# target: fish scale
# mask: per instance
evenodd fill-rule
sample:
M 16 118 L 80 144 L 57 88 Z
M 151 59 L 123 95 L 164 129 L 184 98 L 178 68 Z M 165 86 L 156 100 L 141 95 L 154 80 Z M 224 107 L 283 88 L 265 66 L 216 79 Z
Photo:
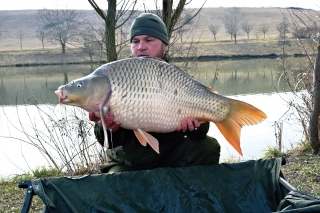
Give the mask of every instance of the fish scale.
M 142 145 L 148 143 L 159 153 L 157 140 L 146 132 L 161 132 L 163 133 L 175 131 L 184 119 L 198 120 L 200 122 L 206 122 L 210 121 L 215 123 L 220 131 L 231 145 L 242 155 L 240 144 L 240 131 L 243 125 L 249 125 L 256 124 L 264 120 L 266 116 L 262 111 L 249 104 L 220 95 L 214 90 L 195 79 L 178 67 L 157 59 L 149 57 L 143 57 L 141 58 L 132 58 L 120 60 L 103 65 L 87 76 L 73 81 L 66 85 L 60 86 L 56 92 L 60 103 L 77 106 L 89 111 L 96 112 L 100 111 L 100 116 L 103 116 L 104 106 L 108 107 L 109 111 L 114 113 L 115 120 L 121 122 L 121 127 L 134 130 L 135 134 Z
M 112 96 L 108 104 L 110 111 L 114 113 L 116 120 L 120 120 L 124 128 L 132 129 L 141 128 L 146 131 L 159 132 L 163 132 L 174 131 L 183 119 L 190 118 L 207 117 L 211 114 L 210 119 L 217 121 L 224 119 L 227 115 L 227 110 L 228 106 L 227 101 L 217 99 L 226 109 L 213 118 L 211 111 L 216 109 L 207 106 L 213 99 L 214 94 L 205 90 L 203 86 L 193 79 L 180 69 L 167 63 L 151 59 L 135 59 L 134 61 L 130 60 L 125 63 L 114 63 L 113 66 L 106 66 L 101 68 L 103 73 L 111 79 Z M 133 62 L 135 71 L 130 71 L 129 68 Z M 189 90 L 190 87 L 200 87 L 193 90 Z M 123 84 L 128 85 L 125 87 L 118 87 Z

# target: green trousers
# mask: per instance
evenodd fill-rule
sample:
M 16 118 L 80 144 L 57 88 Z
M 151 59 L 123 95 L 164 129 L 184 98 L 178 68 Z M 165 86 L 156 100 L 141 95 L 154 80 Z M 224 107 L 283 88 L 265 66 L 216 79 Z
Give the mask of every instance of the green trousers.
M 149 145 L 145 147 L 139 144 L 130 145 L 130 144 L 120 149 L 106 151 L 108 155 L 112 160 L 112 162 L 99 166 L 102 173 L 113 173 L 127 171 L 133 171 L 145 169 L 151 169 L 159 167 L 179 167 L 199 165 L 218 164 L 220 156 L 220 146 L 216 139 L 208 136 L 204 138 L 196 141 L 186 137 L 181 141 L 170 141 L 159 143 L 160 154 L 156 153 Z

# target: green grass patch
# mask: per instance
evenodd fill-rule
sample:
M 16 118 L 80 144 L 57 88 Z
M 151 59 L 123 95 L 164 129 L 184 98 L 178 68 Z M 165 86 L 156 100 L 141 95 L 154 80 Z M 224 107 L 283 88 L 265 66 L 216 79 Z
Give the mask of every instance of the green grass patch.
M 264 157 L 285 157 L 286 161 L 286 165 L 282 166 L 281 170 L 286 180 L 296 188 L 299 190 L 315 196 L 320 196 L 320 156 L 311 154 L 313 151 L 309 141 L 305 141 L 293 149 L 289 150 L 285 153 L 281 153 L 280 151 L 275 148 L 271 147 L 265 152 Z

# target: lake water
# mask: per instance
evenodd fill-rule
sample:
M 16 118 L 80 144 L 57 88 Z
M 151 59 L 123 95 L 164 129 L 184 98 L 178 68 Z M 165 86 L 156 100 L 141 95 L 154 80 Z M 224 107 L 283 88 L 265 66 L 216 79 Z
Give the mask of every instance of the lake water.
M 97 66 L 70 65 L 66 66 L 20 67 L 0 68 L 0 76 L 1 80 L 0 89 L 0 156 L 1 168 L 0 176 L 5 176 L 27 172 L 38 167 L 50 165 L 39 150 L 29 143 L 40 145 L 36 141 L 43 141 L 49 147 L 52 142 L 52 138 L 59 138 L 55 141 L 69 140 L 68 150 L 64 150 L 65 155 L 75 156 L 78 151 L 81 140 L 77 134 L 77 126 L 67 126 L 75 132 L 66 138 L 61 138 L 61 134 L 65 136 L 63 128 L 51 135 L 46 130 L 53 127 L 56 122 L 71 117 L 64 106 L 57 105 L 57 100 L 54 92 L 59 86 L 79 77 L 86 75 L 94 70 Z M 267 148 L 276 146 L 275 128 L 274 124 L 288 111 L 288 105 L 286 100 L 293 100 L 291 94 L 285 92 L 285 85 L 277 80 L 284 66 L 292 66 L 300 71 L 308 68 L 303 58 L 295 58 L 283 63 L 283 60 L 266 59 L 202 62 L 194 63 L 188 67 L 191 75 L 208 85 L 214 88 L 221 94 L 247 102 L 261 109 L 269 116 L 259 125 L 243 127 L 241 134 L 241 145 L 243 152 L 243 157 L 239 156 L 219 132 L 214 124 L 210 126 L 209 135 L 217 138 L 221 145 L 221 159 L 236 158 L 243 160 L 260 158 Z M 290 149 L 303 139 L 302 131 L 297 123 L 288 121 L 283 124 L 283 149 Z M 94 141 L 94 137 L 92 133 L 92 126 L 86 126 L 88 139 L 95 151 L 101 148 Z M 59 162 L 60 156 L 56 154 L 55 147 L 46 148 L 51 156 L 55 157 L 55 161 Z M 77 112 L 76 115 L 82 119 L 87 120 L 87 113 Z M 281 92 L 276 93 L 275 89 L 279 84 Z M 92 155 L 97 155 L 98 152 L 94 151 Z M 33 104 L 37 102 L 37 107 Z

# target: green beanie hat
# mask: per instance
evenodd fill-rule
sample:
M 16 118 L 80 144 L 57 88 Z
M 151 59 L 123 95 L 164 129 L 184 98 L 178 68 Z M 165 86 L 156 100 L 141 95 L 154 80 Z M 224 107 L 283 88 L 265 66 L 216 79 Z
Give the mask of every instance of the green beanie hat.
M 132 42 L 133 37 L 140 35 L 147 35 L 152 36 L 161 40 L 165 43 L 168 44 L 168 37 L 166 27 L 164 23 L 157 15 L 150 13 L 142 13 L 135 19 L 131 26 L 130 33 L 130 42 Z

